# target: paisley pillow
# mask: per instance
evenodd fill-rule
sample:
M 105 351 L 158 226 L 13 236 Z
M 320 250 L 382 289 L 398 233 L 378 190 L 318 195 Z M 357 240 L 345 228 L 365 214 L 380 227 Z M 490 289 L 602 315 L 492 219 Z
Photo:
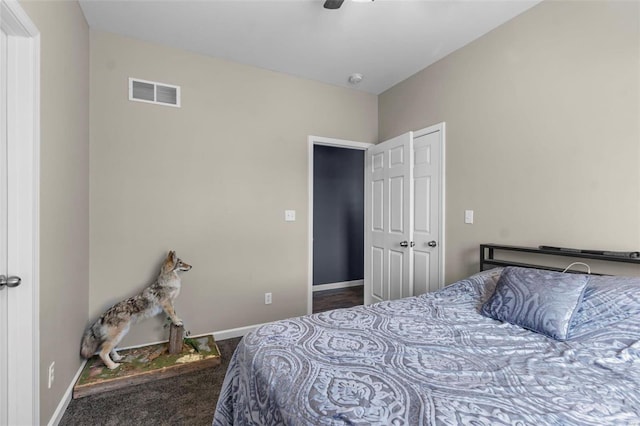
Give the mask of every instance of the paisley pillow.
M 511 323 L 562 341 L 568 339 L 570 332 L 571 321 L 582 300 L 585 289 L 590 276 L 581 274 L 567 274 L 558 272 L 527 268 L 513 267 L 506 267 L 502 273 L 492 297 L 482 306 L 481 313 L 486 316 L 494 319 Z
M 571 338 L 582 336 L 608 326 L 624 321 L 633 316 L 640 316 L 640 277 L 606 276 L 592 276 L 585 290 L 583 300 L 572 321 L 570 333 Z

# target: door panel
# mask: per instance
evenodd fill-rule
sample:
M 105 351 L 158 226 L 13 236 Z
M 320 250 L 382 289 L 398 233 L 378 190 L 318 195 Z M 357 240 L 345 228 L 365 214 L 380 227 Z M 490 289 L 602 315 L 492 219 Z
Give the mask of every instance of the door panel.
M 413 179 L 414 183 L 414 217 L 413 240 L 415 244 L 413 251 L 414 275 L 414 294 L 417 295 L 440 289 L 439 268 L 440 242 L 438 229 L 440 209 L 439 201 L 440 181 L 440 155 L 442 131 L 437 130 L 415 138 L 413 143 L 414 157 Z M 430 246 L 429 242 L 436 243 L 435 247 Z
M 7 258 L 8 238 L 8 172 L 7 149 L 7 110 L 6 106 L 7 98 L 7 37 L 4 31 L 1 32 L 0 46 L 0 275 L 8 276 Z M 0 425 L 8 425 L 8 360 L 7 356 L 8 340 L 8 291 L 7 287 L 0 287 Z
M 420 232 L 430 233 L 431 220 L 430 215 L 429 201 L 431 197 L 431 180 L 430 175 L 426 177 L 422 177 L 414 178 L 414 208 L 415 212 L 414 217 L 414 230 Z
M 412 295 L 412 279 L 413 271 L 411 263 L 410 247 L 402 247 L 401 242 L 410 240 L 413 210 L 411 191 L 412 132 L 405 134 L 370 148 L 367 153 L 365 184 L 367 190 L 366 199 L 365 236 L 368 254 L 365 259 L 365 271 L 370 278 L 365 280 L 365 304 Z
M 404 201 L 404 176 L 398 176 L 390 179 L 389 182 L 389 216 L 390 220 L 389 229 L 390 233 L 393 233 L 401 235 L 405 231 L 403 221 L 405 212 Z
M 388 292 L 385 296 L 385 300 L 397 299 L 403 297 L 403 288 L 406 284 L 404 278 L 404 259 L 405 257 L 403 252 L 395 249 L 389 249 L 388 252 L 389 257 L 388 266 L 389 274 L 388 281 L 389 283 L 388 288 Z
M 371 288 L 372 297 L 378 300 L 384 300 L 384 272 L 383 267 L 384 263 L 383 258 L 384 254 L 384 250 L 380 248 L 376 247 L 371 247 L 371 263 L 372 267 L 371 282 L 372 290 Z
M 384 181 L 382 179 L 372 182 L 372 188 L 371 192 L 372 196 L 372 227 L 374 231 L 383 231 L 384 229 L 383 223 L 384 217 L 384 205 L 383 201 L 384 197 Z
M 429 281 L 430 267 L 429 269 L 430 261 L 430 254 L 420 251 L 413 250 L 414 260 L 414 289 L 415 295 L 426 293 L 428 290 L 426 285 Z

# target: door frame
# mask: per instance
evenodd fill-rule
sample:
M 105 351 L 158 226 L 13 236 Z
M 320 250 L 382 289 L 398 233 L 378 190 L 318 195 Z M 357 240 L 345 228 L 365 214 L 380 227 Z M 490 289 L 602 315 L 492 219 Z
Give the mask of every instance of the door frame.
M 328 146 L 366 151 L 370 147 L 376 144 L 346 140 L 315 136 L 308 136 L 308 277 L 307 314 L 313 314 L 313 221 L 313 201 L 314 195 L 313 191 L 314 183 L 314 145 L 319 145 Z M 365 207 L 367 195 L 365 190 Z
M 445 183 L 446 175 L 446 122 L 442 122 L 429 126 L 413 132 L 413 136 L 414 140 L 419 137 L 438 131 L 441 133 L 440 158 L 440 172 L 439 203 L 438 244 L 439 254 L 438 277 L 438 281 L 439 288 L 443 288 L 445 280 L 445 253 L 446 243 L 445 236 L 446 214 L 446 181 Z
M 9 106 L 7 115 L 8 129 L 8 140 L 20 140 L 8 154 L 16 160 L 9 163 L 8 173 L 19 182 L 19 192 L 9 198 L 9 219 L 16 220 L 16 226 L 11 228 L 8 237 L 9 246 L 18 248 L 10 251 L 9 263 L 13 273 L 18 274 L 24 279 L 20 287 L 12 288 L 8 294 L 12 324 L 8 331 L 8 367 L 19 380 L 9 379 L 9 388 L 16 398 L 12 400 L 8 412 L 9 422 L 17 424 L 40 424 L 39 404 L 40 400 L 39 363 L 39 198 L 40 162 L 40 34 L 37 28 L 17 0 L 0 0 L 0 20 L 2 28 L 7 35 L 9 72 L 7 102 Z

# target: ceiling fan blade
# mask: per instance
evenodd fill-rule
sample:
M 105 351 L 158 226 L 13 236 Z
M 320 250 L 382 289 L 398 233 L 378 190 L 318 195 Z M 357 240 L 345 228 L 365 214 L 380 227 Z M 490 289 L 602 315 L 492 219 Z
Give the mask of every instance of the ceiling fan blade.
M 336 9 L 340 8 L 344 0 L 326 0 L 324 4 L 324 8 L 329 9 Z

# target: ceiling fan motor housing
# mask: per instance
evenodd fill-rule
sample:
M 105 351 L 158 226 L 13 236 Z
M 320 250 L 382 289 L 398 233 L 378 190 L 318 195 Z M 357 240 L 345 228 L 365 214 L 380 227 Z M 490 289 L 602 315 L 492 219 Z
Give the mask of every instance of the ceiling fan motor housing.
M 324 8 L 329 9 L 336 9 L 340 8 L 344 0 L 326 0 L 324 4 Z

